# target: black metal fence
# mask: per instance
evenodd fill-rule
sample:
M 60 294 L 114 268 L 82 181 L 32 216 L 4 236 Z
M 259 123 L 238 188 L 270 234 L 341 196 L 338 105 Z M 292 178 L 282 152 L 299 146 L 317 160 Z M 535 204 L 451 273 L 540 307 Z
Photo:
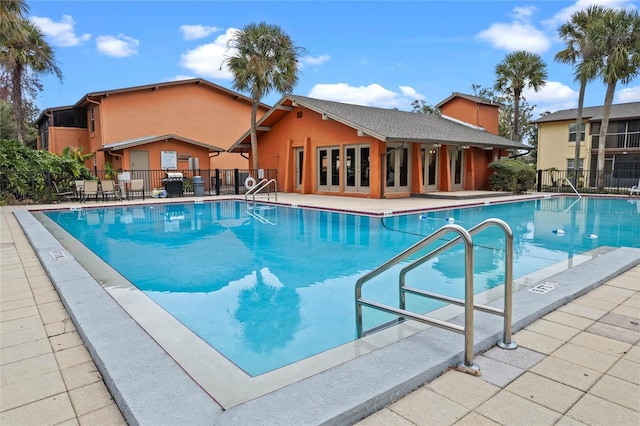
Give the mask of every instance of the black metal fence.
M 273 169 L 201 169 L 199 170 L 142 170 L 120 171 L 98 170 L 92 172 L 91 178 L 97 180 L 113 180 L 117 185 L 123 196 L 127 195 L 131 180 L 142 180 L 144 188 L 144 197 L 165 196 L 162 192 L 167 182 L 167 172 L 182 174 L 182 187 L 181 196 L 194 196 L 198 192 L 194 186 L 194 177 L 199 176 L 196 180 L 196 185 L 202 184 L 202 195 L 233 195 L 244 194 L 247 189 L 245 182 L 250 176 L 257 182 L 263 179 L 277 179 L 277 170 Z M 14 204 L 43 203 L 58 201 L 58 191 L 73 190 L 73 182 L 57 182 L 48 171 L 32 171 L 24 172 L 9 170 L 0 172 L 0 202 L 4 204 Z M 143 194 L 133 194 L 139 197 Z
M 635 185 L 638 185 L 640 180 L 640 171 L 622 171 L 596 172 L 568 170 L 538 170 L 537 175 L 537 182 L 536 191 L 541 192 L 574 193 L 572 186 L 580 193 L 609 194 L 629 194 L 629 189 Z M 598 184 L 602 182 L 603 186 Z

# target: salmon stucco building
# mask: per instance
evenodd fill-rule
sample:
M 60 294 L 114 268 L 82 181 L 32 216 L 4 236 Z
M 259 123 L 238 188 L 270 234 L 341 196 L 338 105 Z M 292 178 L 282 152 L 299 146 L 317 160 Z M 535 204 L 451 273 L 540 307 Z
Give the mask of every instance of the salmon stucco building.
M 83 154 L 95 154 L 86 166 L 96 170 L 104 170 L 108 162 L 113 169 L 130 171 L 201 168 L 206 169 L 223 168 L 227 169 L 248 167 L 247 157 L 225 152 L 246 129 L 250 122 L 251 99 L 247 97 L 202 79 L 191 79 L 96 92 L 87 93 L 75 105 L 45 109 L 37 120 L 38 136 L 38 148 L 58 154 L 62 153 L 65 147 L 82 147 Z M 270 107 L 261 103 L 257 112 L 260 118 Z
M 405 197 L 461 190 L 487 189 L 489 177 L 488 164 L 519 150 L 530 150 L 529 146 L 498 136 L 498 120 L 499 106 L 486 99 L 457 93 L 437 104 L 443 115 L 414 113 L 321 100 L 297 95 L 286 95 L 257 122 L 259 163 L 261 168 L 277 170 L 278 189 L 285 192 L 379 198 Z M 228 151 L 251 155 L 250 131 L 247 131 Z

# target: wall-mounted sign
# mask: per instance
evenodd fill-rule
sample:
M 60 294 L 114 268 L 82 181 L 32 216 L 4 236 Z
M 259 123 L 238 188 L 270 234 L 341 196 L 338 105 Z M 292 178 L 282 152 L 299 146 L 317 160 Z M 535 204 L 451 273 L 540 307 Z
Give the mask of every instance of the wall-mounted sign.
M 117 178 L 118 182 L 128 183 L 131 179 L 130 174 L 130 172 L 123 172 L 117 174 Z
M 177 151 L 161 151 L 161 170 L 177 170 Z

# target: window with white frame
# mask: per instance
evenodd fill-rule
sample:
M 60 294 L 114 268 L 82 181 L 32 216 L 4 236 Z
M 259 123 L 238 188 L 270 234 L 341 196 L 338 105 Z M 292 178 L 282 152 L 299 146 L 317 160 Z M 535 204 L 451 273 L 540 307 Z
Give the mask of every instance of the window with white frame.
M 576 128 L 576 123 L 574 122 L 569 124 L 569 142 L 575 142 L 576 140 L 577 135 Z M 581 141 L 585 141 L 585 127 L 586 123 L 581 123 Z
M 567 159 L 567 170 L 574 170 L 575 168 L 575 159 Z M 580 159 L 578 165 L 579 170 L 583 170 L 584 163 L 584 159 Z

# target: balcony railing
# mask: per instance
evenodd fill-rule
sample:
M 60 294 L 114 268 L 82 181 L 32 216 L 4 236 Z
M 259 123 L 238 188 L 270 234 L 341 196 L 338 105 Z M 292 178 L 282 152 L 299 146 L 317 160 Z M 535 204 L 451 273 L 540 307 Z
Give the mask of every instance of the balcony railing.
M 640 132 L 635 133 L 630 133 L 608 134 L 605 140 L 605 149 L 621 149 L 640 148 Z M 592 149 L 599 149 L 599 135 L 592 135 Z

